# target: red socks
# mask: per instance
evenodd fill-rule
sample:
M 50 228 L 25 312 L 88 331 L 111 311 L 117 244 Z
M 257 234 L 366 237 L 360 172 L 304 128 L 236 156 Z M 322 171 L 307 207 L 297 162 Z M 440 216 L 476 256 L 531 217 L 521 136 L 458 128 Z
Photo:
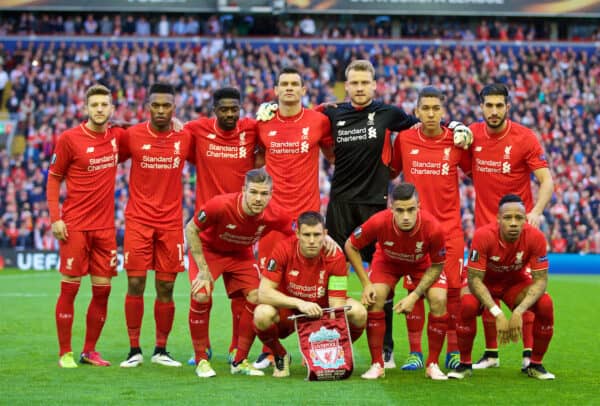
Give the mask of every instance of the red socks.
M 56 304 L 55 315 L 59 345 L 59 356 L 72 351 L 71 344 L 72 327 L 74 312 L 74 301 L 80 286 L 80 282 L 68 282 L 63 280 L 61 283 L 60 293 Z
M 382 354 L 383 350 L 383 337 L 385 333 L 385 311 L 378 311 L 376 312 L 368 312 L 367 323 L 367 336 L 369 348 L 372 360 L 372 364 L 379 363 L 383 367 L 384 363 Z
M 471 294 L 465 294 L 461 299 L 461 311 L 457 326 L 457 331 L 458 345 L 460 352 L 460 357 L 461 363 L 468 364 L 472 364 L 472 348 L 476 333 L 476 319 L 479 309 L 479 302 L 475 296 Z
M 190 332 L 195 354 L 196 363 L 203 359 L 208 359 L 206 352 L 207 347 L 209 344 L 209 333 L 208 324 L 211 305 L 212 300 L 206 303 L 201 303 L 191 299 L 188 319 Z
M 428 340 L 428 355 L 426 365 L 433 363 L 438 364 L 439 359 L 439 355 L 442 349 L 446 335 L 448 326 L 448 321 L 449 317 L 447 312 L 441 316 L 435 316 L 429 313 L 428 318 L 428 326 L 427 330 Z
M 533 325 L 533 344 L 531 360 L 532 363 L 541 364 L 543 357 L 547 350 L 553 334 L 554 321 L 553 308 L 553 303 L 551 298 L 546 292 L 532 308 L 535 313 L 535 319 Z
M 154 314 L 156 329 L 156 347 L 166 348 L 168 337 L 172 328 L 174 317 L 175 307 L 174 302 L 161 302 L 156 299 L 154 307 Z
M 125 300 L 125 311 L 126 321 L 131 348 L 140 348 L 139 338 L 140 336 L 141 327 L 144 311 L 144 300 L 143 296 L 132 296 L 127 293 Z
M 111 291 L 111 285 L 92 285 L 92 299 L 88 307 L 86 319 L 86 332 L 85 341 L 83 349 L 84 353 L 95 351 L 96 344 L 103 328 L 106 319 L 108 299 Z
M 458 351 L 458 346 L 456 328 L 456 324 L 459 317 L 460 307 L 460 289 L 456 289 L 452 288 L 447 290 L 447 309 L 449 317 L 448 323 L 447 338 L 447 345 L 446 352 L 449 353 Z
M 257 305 L 250 302 L 246 301 L 240 320 L 239 326 L 238 347 L 234 361 L 236 365 L 247 358 L 251 347 L 254 341 L 256 334 L 254 330 L 254 324 L 253 320 L 254 316 L 254 310 Z
M 264 330 L 259 330 L 255 327 L 255 331 L 259 338 L 268 349 L 267 353 L 268 352 L 278 356 L 282 356 L 287 353 L 285 349 L 282 345 L 279 339 L 279 332 L 277 324 L 273 324 Z
M 239 326 L 240 319 L 243 311 L 246 300 L 243 296 L 239 296 L 231 298 L 232 327 L 232 332 L 231 343 L 229 348 L 229 352 L 232 352 L 238 346 Z
M 408 334 L 410 352 L 417 352 L 422 353 L 422 347 L 421 343 L 422 339 L 422 333 L 425 323 L 424 321 L 425 315 L 424 299 L 421 297 L 415 304 L 413 311 L 406 315 L 406 319 Z

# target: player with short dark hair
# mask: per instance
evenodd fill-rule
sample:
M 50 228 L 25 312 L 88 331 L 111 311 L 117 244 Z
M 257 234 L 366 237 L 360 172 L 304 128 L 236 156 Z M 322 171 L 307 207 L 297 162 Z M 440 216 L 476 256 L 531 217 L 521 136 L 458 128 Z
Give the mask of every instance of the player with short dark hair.
M 294 323 L 288 319 L 291 314 L 301 313 L 314 317 L 321 317 L 323 308 L 349 305 L 348 318 L 352 341 L 358 339 L 364 329 L 367 314 L 365 308 L 357 301 L 347 296 L 347 271 L 345 257 L 341 251 L 331 257 L 325 253 L 324 244 L 327 233 L 322 216 L 316 211 L 303 212 L 299 217 L 295 236 L 282 241 L 277 245 L 270 256 L 266 267 L 263 271 L 258 293 L 259 303 L 254 314 L 254 322 L 258 336 L 274 355 L 274 377 L 288 377 L 291 357 L 278 339 L 288 337 L 294 330 Z
M 77 368 L 71 346 L 71 340 L 75 298 L 78 292 L 82 276 L 91 275 L 92 297 L 87 312 L 85 341 L 79 362 L 99 366 L 109 366 L 110 362 L 103 359 L 95 347 L 104 325 L 107 312 L 107 304 L 111 289 L 111 278 L 116 276 L 117 254 L 114 215 L 114 195 L 118 150 L 117 137 L 122 133 L 121 129 L 110 127 L 108 123 L 114 109 L 110 90 L 102 85 L 94 85 L 86 90 L 85 105 L 88 120 L 78 126 L 63 132 L 58 138 L 51 161 L 47 183 L 47 197 L 53 236 L 59 240 L 61 285 L 55 313 L 59 345 L 59 366 L 65 368 Z M 66 186 L 66 198 L 62 206 L 62 215 L 59 207 L 60 185 L 64 179 Z
M 172 85 L 157 82 L 149 88 L 147 105 L 150 115 L 150 120 L 130 127 L 119 142 L 119 153 L 121 162 L 131 158 L 129 197 L 125 213 L 124 264 L 128 277 L 128 289 L 125 301 L 125 313 L 130 345 L 130 350 L 126 360 L 121 363 L 121 367 L 137 367 L 144 362 L 139 340 L 144 310 L 144 294 L 148 270 L 155 270 L 156 299 L 154 303 L 154 316 L 156 324 L 156 343 L 151 362 L 172 367 L 180 367 L 181 363 L 173 359 L 166 349 L 168 337 L 172 327 L 174 316 L 173 287 L 178 273 L 184 271 L 184 254 L 182 196 L 182 171 L 190 149 L 190 134 L 185 130 L 178 132 L 173 130 L 171 123 L 175 108 L 175 91 Z
M 263 165 L 262 158 L 255 153 L 258 140 L 257 136 L 256 121 L 249 118 L 240 119 L 241 97 L 238 88 L 224 87 L 215 91 L 213 95 L 213 110 L 215 117 L 202 117 L 186 123 L 185 127 L 192 135 L 192 158 L 196 167 L 196 193 L 195 210 L 197 211 L 210 199 L 218 195 L 237 192 L 243 188 L 245 174 L 255 167 Z M 232 338 L 229 350 L 229 360 L 233 358 L 237 343 L 239 318 L 243 311 L 245 300 L 243 296 L 231 297 L 232 325 Z M 190 255 L 189 267 L 194 270 L 187 275 L 197 273 L 196 265 Z M 198 329 L 197 325 L 190 323 L 190 329 Z M 190 320 L 194 318 L 190 307 Z
M 455 368 L 460 363 L 455 327 L 456 320 L 459 316 L 461 281 L 464 252 L 464 236 L 461 218 L 459 184 L 459 167 L 466 172 L 471 171 L 468 151 L 455 147 L 452 131 L 441 124 L 446 112 L 443 94 L 436 87 L 426 86 L 419 93 L 415 114 L 423 124 L 418 128 L 413 128 L 400 132 L 394 140 L 393 155 L 391 166 L 395 172 L 402 172 L 404 181 L 414 183 L 420 195 L 420 207 L 433 215 L 440 223 L 445 231 L 446 258 L 444 269 L 448 284 L 448 312 L 450 316 L 447 335 L 447 343 L 446 368 Z M 406 316 L 410 353 L 402 368 L 404 370 L 415 370 L 424 367 L 421 346 L 422 331 L 425 323 L 425 311 L 423 299 L 419 299 L 413 311 Z M 407 275 L 404 280 L 404 286 L 410 291 L 416 287 Z
M 476 316 L 486 308 L 495 318 L 500 343 L 517 342 L 521 335 L 523 314 L 528 310 L 534 313 L 533 344 L 530 363 L 524 370 L 531 377 L 543 380 L 555 379 L 554 375 L 546 370 L 542 365 L 542 360 L 552 338 L 554 325 L 553 299 L 546 293 L 548 273 L 547 243 L 543 233 L 533 226 L 527 223 L 527 211 L 523 201 L 518 195 L 508 194 L 501 198 L 498 209 L 497 221 L 476 229 L 468 262 L 468 286 L 465 280 L 465 291 L 461 299 L 461 316 L 457 330 L 460 350 L 461 365 L 447 375 L 451 378 L 462 379 L 471 375 L 472 364 L 471 357 L 472 347 L 476 332 Z M 512 316 L 508 320 L 498 305 L 500 299 L 512 310 Z
M 279 72 L 274 90 L 277 97 L 278 108 L 271 120 L 258 122 L 259 145 L 264 152 L 266 170 L 273 176 L 273 201 L 278 205 L 286 208 L 289 214 L 294 218 L 307 211 L 319 211 L 321 205 L 319 183 L 319 150 L 323 152 L 328 159 L 333 160 L 331 131 L 329 120 L 321 113 L 303 107 L 302 100 L 307 91 L 301 73 L 293 67 L 285 67 Z M 274 247 L 282 238 L 281 233 L 273 232 L 259 240 L 258 251 L 260 265 L 262 270 Z M 267 352 L 263 351 L 255 363 L 255 367 L 264 368 L 270 363 Z
M 485 86 L 480 93 L 480 104 L 484 121 L 470 125 L 474 138 L 471 147 L 473 184 L 476 192 L 475 207 L 475 222 L 476 228 L 496 222 L 497 206 L 503 195 L 510 193 L 518 194 L 524 201 L 528 222 L 535 227 L 539 227 L 544 209 L 549 202 L 553 192 L 553 181 L 544 152 L 534 132 L 507 118 L 511 105 L 509 101 L 509 90 L 505 85 L 496 83 Z M 499 366 L 498 347 L 495 330 L 496 320 L 488 312 L 484 312 L 483 318 L 486 341 L 486 350 L 480 361 L 473 365 L 474 370 Z M 523 368 L 527 366 L 533 342 L 531 329 L 533 325 L 533 315 L 528 311 L 523 318 L 524 330 L 523 339 L 524 343 Z M 539 183 L 537 202 L 533 200 L 531 181 L 532 174 Z
M 430 213 L 419 209 L 419 202 L 415 185 L 408 183 L 402 183 L 395 187 L 392 193 L 392 207 L 374 215 L 356 229 L 345 244 L 346 255 L 357 273 L 363 285 L 362 303 L 368 306 L 367 335 L 372 361 L 371 367 L 361 377 L 365 379 L 377 379 L 385 376 L 383 353 L 383 339 L 386 321 L 383 309 L 388 295 L 402 276 L 410 275 L 416 285 L 415 289 L 395 305 L 394 309 L 399 313 L 409 313 L 422 295 L 426 295 L 430 308 L 428 327 L 429 355 L 426 362 L 427 368 L 426 376 L 435 380 L 444 380 L 448 379 L 439 369 L 438 360 L 447 330 L 448 316 L 446 309 L 446 293 L 447 285 L 443 270 L 445 257 L 444 232 L 441 226 Z M 376 241 L 376 248 L 371 265 L 371 271 L 368 276 L 363 266 L 360 249 Z

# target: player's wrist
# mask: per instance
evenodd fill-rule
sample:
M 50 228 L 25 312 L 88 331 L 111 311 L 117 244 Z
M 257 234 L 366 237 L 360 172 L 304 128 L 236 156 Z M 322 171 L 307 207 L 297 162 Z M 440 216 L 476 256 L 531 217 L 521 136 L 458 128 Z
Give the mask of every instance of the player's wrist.
M 489 310 L 492 315 L 496 318 L 497 318 L 503 313 L 499 306 L 497 305 L 493 305 Z

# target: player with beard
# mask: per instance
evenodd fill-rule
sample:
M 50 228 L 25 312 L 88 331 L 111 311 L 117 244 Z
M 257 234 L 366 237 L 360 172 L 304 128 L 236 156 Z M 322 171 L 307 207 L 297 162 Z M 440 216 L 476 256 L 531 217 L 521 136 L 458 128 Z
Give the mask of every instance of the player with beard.
M 166 349 L 168 337 L 173 324 L 175 308 L 173 300 L 173 289 L 177 273 L 184 271 L 184 257 L 182 194 L 182 171 L 190 149 L 191 136 L 186 130 L 178 132 L 173 130 L 171 122 L 175 107 L 175 89 L 169 84 L 157 83 L 150 86 L 147 106 L 150 113 L 150 120 L 130 127 L 119 142 L 119 157 L 121 161 L 131 158 L 131 165 L 129 191 L 130 195 L 125 212 L 124 266 L 128 276 L 128 289 L 125 301 L 125 313 L 130 345 L 129 355 L 119 366 L 126 368 L 136 367 L 144 363 L 140 343 L 140 333 L 144 310 L 144 296 L 147 270 L 155 270 L 156 299 L 154 303 L 154 315 L 156 326 L 156 342 L 151 362 L 170 367 L 180 367 L 181 363 L 173 359 Z
M 221 194 L 238 192 L 243 187 L 245 174 L 254 167 L 262 166 L 263 162 L 262 156 L 255 154 L 257 139 L 256 121 L 248 118 L 240 119 L 241 99 L 238 89 L 225 87 L 217 90 L 213 96 L 213 109 L 215 116 L 210 118 L 204 117 L 186 123 L 185 127 L 192 135 L 192 158 L 196 167 L 196 196 L 195 209 L 196 213 L 210 198 Z M 229 360 L 233 359 L 237 343 L 239 319 L 243 311 L 245 300 L 243 296 L 231 297 L 232 327 L 232 337 L 229 349 Z M 191 270 L 190 275 L 197 273 L 196 265 L 190 255 L 189 265 Z M 199 360 L 190 359 L 190 364 L 197 364 Z M 199 327 L 190 323 L 190 331 Z M 193 319 L 192 311 L 193 303 L 190 307 L 190 320 Z M 229 277 L 225 273 L 224 278 Z
M 117 254 L 114 215 L 114 194 L 118 152 L 117 137 L 122 133 L 121 129 L 109 127 L 108 122 L 114 109 L 110 90 L 103 85 L 94 85 L 86 90 L 85 103 L 88 120 L 78 126 L 66 131 L 59 136 L 52 156 L 47 183 L 47 197 L 53 235 L 60 243 L 60 272 L 62 276 L 55 314 L 59 345 L 59 366 L 63 368 L 77 368 L 71 346 L 71 340 L 75 298 L 78 292 L 82 276 L 91 275 L 92 297 L 87 312 L 85 341 L 79 362 L 99 366 L 109 366 L 110 362 L 103 359 L 95 348 L 106 319 L 107 305 L 111 289 L 111 277 L 116 276 Z M 66 186 L 66 198 L 62 206 L 62 215 L 59 206 L 60 185 L 64 179 Z
M 476 192 L 475 211 L 475 222 L 476 228 L 495 222 L 498 204 L 503 195 L 514 193 L 522 198 L 527 212 L 527 222 L 533 226 L 539 227 L 543 211 L 550 200 L 553 192 L 553 181 L 544 152 L 535 134 L 529 129 L 509 119 L 508 115 L 510 108 L 508 88 L 502 84 L 492 84 L 484 87 L 480 93 L 480 103 L 484 121 L 470 125 L 474 138 L 471 147 L 473 184 Z M 487 311 L 483 313 L 483 319 L 486 347 L 484 355 L 472 368 L 479 369 L 499 366 L 498 345 L 496 337 L 496 319 Z M 533 314 L 527 311 L 523 317 L 523 370 L 528 365 L 533 343 L 532 329 L 533 325 Z M 533 201 L 531 182 L 532 173 L 539 183 L 537 202 Z

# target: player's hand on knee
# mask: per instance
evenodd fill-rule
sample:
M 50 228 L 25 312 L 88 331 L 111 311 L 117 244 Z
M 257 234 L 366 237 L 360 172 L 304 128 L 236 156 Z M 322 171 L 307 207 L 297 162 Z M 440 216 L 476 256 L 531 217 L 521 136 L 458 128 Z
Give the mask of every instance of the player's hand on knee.
M 504 314 L 502 313 L 496 317 L 496 327 L 498 335 L 498 341 L 500 345 L 508 344 L 510 341 L 510 332 L 509 323 Z
M 322 316 L 323 312 L 321 308 L 317 303 L 302 301 L 298 306 L 298 310 L 302 313 L 312 318 L 318 318 Z
M 256 113 L 256 119 L 259 121 L 269 121 L 275 117 L 275 114 L 278 108 L 278 103 L 273 103 L 267 102 L 261 104 L 258 109 Z
M 410 313 L 413 309 L 416 301 L 412 299 L 411 294 L 410 295 L 400 300 L 393 308 L 396 313 L 401 314 L 403 313 L 406 314 Z
M 517 342 L 521 339 L 522 327 L 522 317 L 521 313 L 517 312 L 513 312 L 513 313 L 508 323 L 509 329 L 509 339 L 513 342 Z
M 199 272 L 195 279 L 192 282 L 191 290 L 192 294 L 197 295 L 203 295 L 210 296 L 212 289 L 212 278 L 208 272 Z
M 361 300 L 361 304 L 368 306 L 375 304 L 376 298 L 376 293 L 374 288 L 372 284 L 368 283 L 363 289 Z

